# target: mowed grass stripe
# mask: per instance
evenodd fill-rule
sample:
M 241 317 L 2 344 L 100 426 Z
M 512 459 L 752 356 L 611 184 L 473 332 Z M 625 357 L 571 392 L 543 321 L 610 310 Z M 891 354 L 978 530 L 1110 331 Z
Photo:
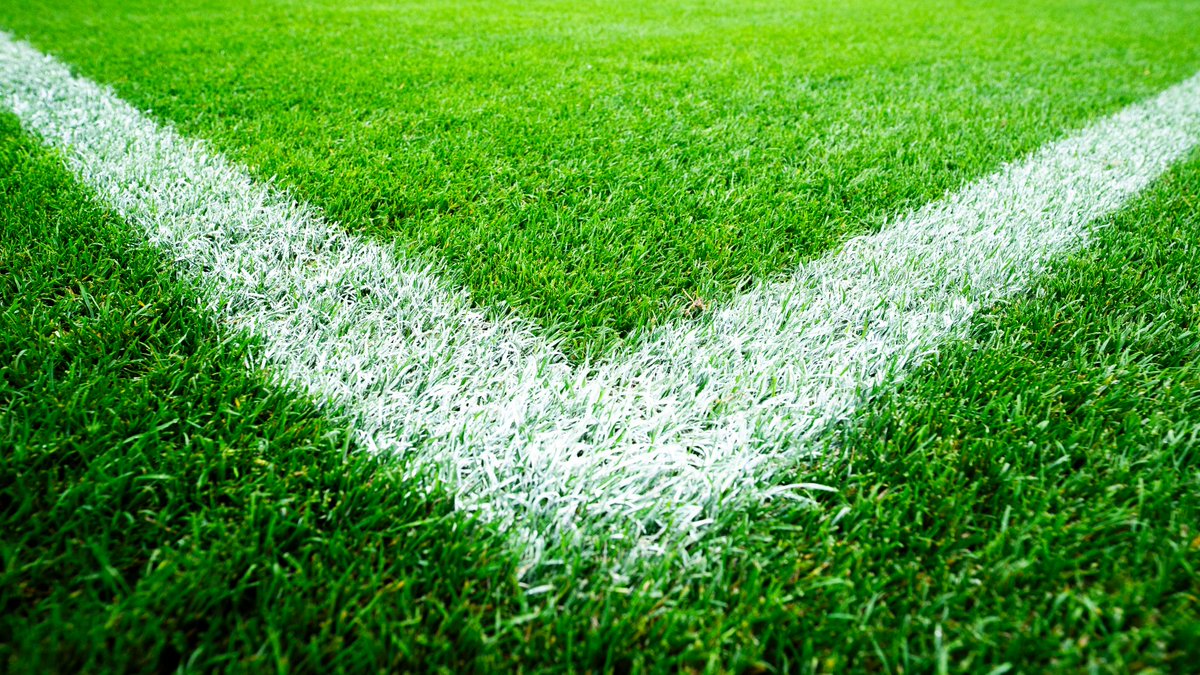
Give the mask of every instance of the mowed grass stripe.
M 1100 116 L 1152 95 L 1200 69 L 1200 1 L 1043 0 L 1015 4 L 1006 0 L 737 0 L 466 2 L 453 0 L 208 0 L 185 7 L 153 0 L 31 0 L 0 4 L 0 24 L 188 137 L 204 139 L 259 179 L 276 181 L 344 227 L 444 263 L 481 308 L 507 304 L 559 337 L 568 356 L 606 353 L 627 333 L 726 301 L 747 279 L 779 274 L 857 235 L 876 230 L 886 217 L 924 205 Z
M 262 359 L 284 378 L 345 411 L 363 445 L 415 457 L 414 466 L 453 486 L 463 506 L 520 532 L 532 561 L 539 563 L 544 545 L 585 537 L 633 536 L 639 549 L 673 545 L 745 500 L 789 491 L 770 480 L 778 471 L 815 452 L 830 426 L 848 418 L 879 383 L 893 379 L 945 340 L 961 334 L 976 308 L 1021 290 L 1052 257 L 1083 245 L 1088 223 L 1116 209 L 1195 145 L 1200 134 L 1200 76 L 1107 119 L 799 270 L 786 280 L 762 284 L 698 321 L 663 327 L 601 364 L 576 369 L 516 319 L 484 320 L 462 293 L 445 290 L 430 273 L 382 246 L 347 235 L 303 206 L 251 181 L 242 170 L 145 118 L 136 110 L 26 45 L 6 40 L 0 47 L 3 83 L 22 122 L 64 153 L 78 175 L 204 285 L 210 308 L 262 340 Z

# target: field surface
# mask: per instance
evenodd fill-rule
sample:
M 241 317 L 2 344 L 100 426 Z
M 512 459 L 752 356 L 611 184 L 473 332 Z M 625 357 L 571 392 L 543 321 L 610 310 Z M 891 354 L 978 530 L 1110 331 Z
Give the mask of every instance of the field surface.
M 209 292 L 71 161 L 72 148 L 43 139 L 0 83 L 0 663 L 7 672 L 139 670 L 545 672 L 1189 672 L 1200 656 L 1200 152 L 1189 151 L 1119 208 L 1090 223 L 1086 243 L 1063 249 L 1014 293 L 983 303 L 933 351 L 880 381 L 771 480 L 813 487 L 796 499 L 749 500 L 630 567 L 617 551 L 547 535 L 534 556 L 519 522 L 463 507 L 458 485 L 413 476 L 406 453 L 369 453 L 360 422 L 272 367 L 270 336 L 248 332 L 213 309 Z M 337 230 L 421 264 L 490 321 L 517 321 L 556 351 L 555 364 L 597 373 L 671 327 L 705 322 L 751 290 L 971 186 L 1110 115 L 1151 98 L 1200 72 L 1200 2 L 992 1 L 522 2 L 31 2 L 0 5 L 0 30 L 48 55 L 262 183 L 320 211 Z M 16 81 L 14 62 L 0 58 L 0 82 Z

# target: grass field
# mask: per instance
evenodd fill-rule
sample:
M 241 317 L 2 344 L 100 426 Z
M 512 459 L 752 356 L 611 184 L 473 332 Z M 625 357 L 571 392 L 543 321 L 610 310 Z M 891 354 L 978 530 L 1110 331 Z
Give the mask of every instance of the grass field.
M 184 9 L 170 3 L 113 1 L 105 3 L 23 3 L 0 13 L 5 28 L 36 43 L 187 134 L 203 137 L 265 179 L 274 177 L 347 227 L 399 241 L 408 249 L 444 260 L 481 305 L 509 304 L 565 339 L 571 352 L 603 351 L 616 337 L 693 305 L 687 295 L 711 302 L 747 276 L 775 273 L 907 208 L 920 205 L 1096 116 L 1159 91 L 1200 67 L 1193 4 L 1085 2 L 987 3 L 800 2 L 720 3 L 484 3 L 205 2 Z
M 805 500 L 753 504 L 714 524 L 706 539 L 617 574 L 603 557 L 562 547 L 562 563 L 528 571 L 502 523 L 480 522 L 456 508 L 452 485 L 430 491 L 405 477 L 404 459 L 362 452 L 351 430 L 309 397 L 246 365 L 259 344 L 205 312 L 198 291 L 4 109 L 0 111 L 0 653 L 7 672 L 131 670 L 288 670 L 881 672 L 1189 672 L 1200 659 L 1200 155 L 1194 154 L 1096 229 L 1089 247 L 1053 264 L 1027 292 L 976 313 L 968 332 L 876 397 L 825 441 L 823 458 L 798 463 L 785 478 L 837 488 Z M 781 274 L 1124 106 L 1154 95 L 1200 69 L 1200 2 L 944 2 L 564 3 L 110 2 L 0 6 L 0 28 L 35 46 L 325 213 L 342 227 L 430 261 L 481 308 L 512 307 L 577 361 L 596 360 L 663 323 L 697 319 L 755 279 Z

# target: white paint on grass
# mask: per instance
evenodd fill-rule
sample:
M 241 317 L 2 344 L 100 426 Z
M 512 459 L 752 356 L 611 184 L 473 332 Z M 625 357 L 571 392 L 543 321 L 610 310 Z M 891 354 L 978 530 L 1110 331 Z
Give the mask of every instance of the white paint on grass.
M 1115 210 L 1196 145 L 1200 132 L 1200 76 L 1120 112 L 833 252 L 780 280 L 764 282 L 701 320 L 670 325 L 640 336 L 614 357 L 597 364 L 574 367 L 527 323 L 514 318 L 489 320 L 472 306 L 464 290 L 445 287 L 429 264 L 400 256 L 388 246 L 347 234 L 306 205 L 251 179 L 243 169 L 152 121 L 105 88 L 72 75 L 57 61 L 5 36 L 0 38 L 0 95 L 27 128 L 61 152 L 75 173 L 201 286 L 210 310 L 262 340 L 258 364 L 324 400 L 352 423 L 363 446 L 405 456 L 454 488 L 462 505 L 527 536 L 529 561 L 537 563 L 547 542 L 634 535 L 643 550 L 692 537 L 724 508 L 743 500 L 819 486 L 779 486 L 772 479 L 820 449 L 830 425 L 846 419 L 881 382 L 895 378 L 947 339 L 963 334 L 975 309 L 1021 290 L 1056 256 L 1083 245 L 1090 222 Z

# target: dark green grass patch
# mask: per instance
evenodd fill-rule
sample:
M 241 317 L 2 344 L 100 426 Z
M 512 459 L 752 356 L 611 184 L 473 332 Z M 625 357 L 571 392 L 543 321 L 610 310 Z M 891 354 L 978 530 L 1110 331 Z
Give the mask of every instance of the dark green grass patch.
M 1200 1 L 1041 0 L 1037 2 L 922 0 L 814 0 L 448 2 L 312 0 L 165 2 L 160 0 L 32 1 L 0 4 L 0 26 L 28 38 L 187 134 L 206 138 L 264 178 L 273 177 L 344 224 L 448 263 L 455 283 L 466 283 L 481 306 L 507 304 L 547 325 L 573 355 L 603 351 L 616 337 L 653 321 L 675 319 L 728 294 L 743 278 L 778 273 L 883 219 L 936 197 L 1106 112 L 1152 94 L 1200 69 Z
M 417 667 L 426 662 L 453 666 L 480 658 L 495 597 L 518 598 L 513 561 L 498 538 L 453 512 L 450 498 L 416 496 L 389 464 L 350 452 L 347 431 L 324 420 L 307 401 L 271 388 L 243 366 L 246 344 L 225 334 L 198 312 L 193 298 L 119 220 L 93 205 L 69 180 L 57 159 L 25 141 L 11 117 L 0 118 L 0 670 L 10 672 L 166 671 L 176 667 L 322 671 L 338 667 Z

